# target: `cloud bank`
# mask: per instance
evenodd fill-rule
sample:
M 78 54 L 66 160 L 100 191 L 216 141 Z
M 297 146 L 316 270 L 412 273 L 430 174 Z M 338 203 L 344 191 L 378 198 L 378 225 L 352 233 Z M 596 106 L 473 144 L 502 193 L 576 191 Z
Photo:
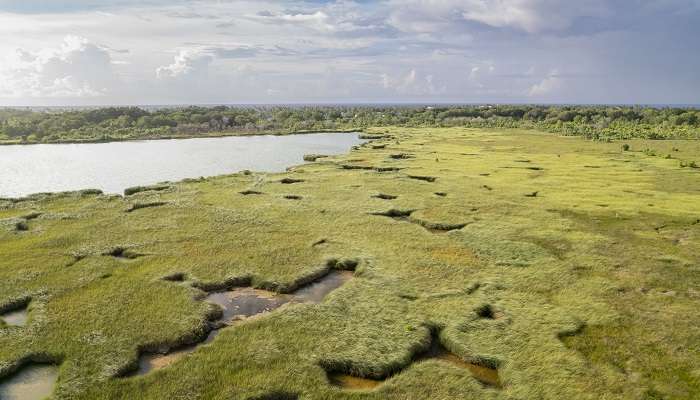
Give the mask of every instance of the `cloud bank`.
M 575 3 L 561 0 L 498 0 L 264 1 L 201 0 L 195 1 L 129 0 L 48 2 L 31 0 L 0 2 L 0 105 L 340 102 L 551 102 L 580 103 L 700 103 L 700 56 L 694 41 L 700 34 L 700 4 L 693 0 L 667 0 L 662 2 L 595 0 Z

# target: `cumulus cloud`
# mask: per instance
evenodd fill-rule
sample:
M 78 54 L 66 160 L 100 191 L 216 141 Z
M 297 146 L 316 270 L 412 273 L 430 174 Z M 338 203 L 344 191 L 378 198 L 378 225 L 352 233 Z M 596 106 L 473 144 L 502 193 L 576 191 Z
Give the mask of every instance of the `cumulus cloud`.
M 319 9 L 302 11 L 296 10 L 272 11 L 264 10 L 248 16 L 249 19 L 266 24 L 283 25 L 293 25 L 330 34 L 345 35 L 362 35 L 386 33 L 389 28 L 384 17 L 385 11 L 379 12 L 375 10 L 351 1 L 336 1 L 323 4 Z
M 34 52 L 19 48 L 6 60 L 0 64 L 0 97 L 94 97 L 106 94 L 117 79 L 112 70 L 112 60 L 108 50 L 79 36 L 66 36 L 60 46 L 56 48 L 47 48 Z
M 194 75 L 206 70 L 213 60 L 213 56 L 200 50 L 194 49 L 186 49 L 180 51 L 174 58 L 173 62 L 171 64 L 162 66 L 156 69 L 156 75 L 158 79 L 176 78 L 185 77 L 190 75 Z
M 562 78 L 558 75 L 557 71 L 552 71 L 548 76 L 538 83 L 531 86 L 528 91 L 528 97 L 540 97 L 550 95 L 558 91 L 562 88 L 563 84 Z
M 387 0 L 371 2 L 362 0 L 285 1 L 159 0 L 73 0 L 61 2 L 0 0 L 0 104 L 94 104 L 218 102 L 347 101 L 465 101 L 472 102 L 573 101 L 696 102 L 700 84 L 700 57 L 691 38 L 700 36 L 698 0 L 666 0 L 662 2 L 597 0 L 574 2 L 562 0 Z M 54 40 L 79 32 L 90 40 L 70 35 L 62 44 Z M 555 68 L 567 74 L 546 73 Z
M 398 74 L 392 75 L 385 73 L 380 75 L 381 81 L 382 88 L 401 94 L 414 95 L 434 95 L 442 93 L 447 89 L 444 86 L 438 87 L 435 82 L 435 78 L 433 74 L 421 74 L 414 68 L 404 74 Z

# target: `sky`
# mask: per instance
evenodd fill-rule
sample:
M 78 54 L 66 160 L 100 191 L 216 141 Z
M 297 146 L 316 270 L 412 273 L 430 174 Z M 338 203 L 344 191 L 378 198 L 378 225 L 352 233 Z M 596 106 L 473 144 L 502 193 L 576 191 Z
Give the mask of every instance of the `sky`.
M 356 1 L 108 0 L 0 0 L 0 106 L 167 104 L 441 102 L 476 103 L 579 103 L 700 104 L 700 0 L 408 0 Z

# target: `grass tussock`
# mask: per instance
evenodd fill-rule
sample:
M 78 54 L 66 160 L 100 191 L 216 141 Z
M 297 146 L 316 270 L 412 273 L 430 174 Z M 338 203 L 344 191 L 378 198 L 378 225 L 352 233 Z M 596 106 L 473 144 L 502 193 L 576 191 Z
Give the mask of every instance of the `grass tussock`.
M 304 179 L 299 179 L 287 177 L 280 180 L 280 183 L 285 184 L 292 184 L 304 182 Z
M 169 185 L 151 185 L 149 186 L 141 186 L 131 187 L 124 190 L 124 196 L 130 196 L 139 193 L 150 191 L 164 191 L 172 187 Z
M 325 158 L 329 157 L 327 155 L 317 154 L 307 154 L 303 156 L 303 160 L 309 162 L 314 162 L 321 158 Z

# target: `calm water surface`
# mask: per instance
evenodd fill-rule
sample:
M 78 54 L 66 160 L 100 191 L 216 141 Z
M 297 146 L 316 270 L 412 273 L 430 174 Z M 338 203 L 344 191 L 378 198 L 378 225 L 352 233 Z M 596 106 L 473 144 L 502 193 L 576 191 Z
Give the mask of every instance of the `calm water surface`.
M 51 395 L 53 388 L 58 376 L 58 368 L 50 365 L 33 365 L 24 368 L 8 379 L 0 382 L 0 399 L 7 400 L 42 400 Z
M 53 144 L 0 146 L 0 197 L 18 197 L 39 192 L 50 192 L 96 188 L 108 193 L 121 193 L 128 187 L 182 179 L 231 173 L 247 169 L 264 172 L 279 172 L 290 166 L 302 163 L 304 154 L 314 153 L 330 155 L 346 153 L 353 146 L 362 142 L 355 133 L 321 133 L 313 134 L 281 136 L 257 136 L 141 141 L 83 144 Z

